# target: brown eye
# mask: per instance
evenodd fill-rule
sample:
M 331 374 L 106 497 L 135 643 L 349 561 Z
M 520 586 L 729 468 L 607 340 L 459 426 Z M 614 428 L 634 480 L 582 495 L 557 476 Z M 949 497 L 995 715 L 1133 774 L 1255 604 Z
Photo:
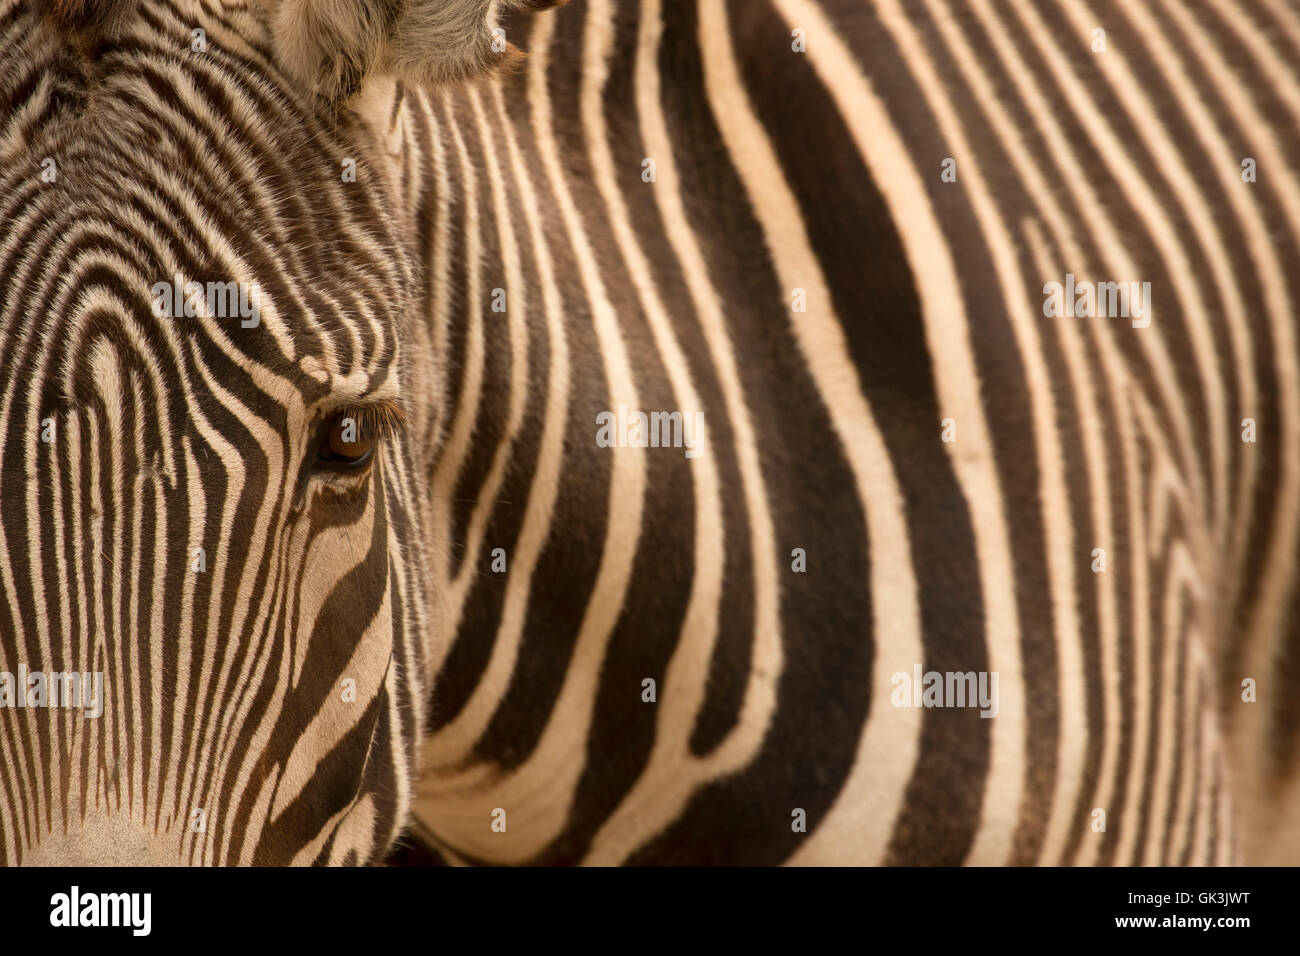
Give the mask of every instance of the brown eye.
M 327 420 L 317 456 L 318 461 L 337 469 L 357 468 L 370 458 L 377 440 L 376 434 L 362 416 L 339 414 Z

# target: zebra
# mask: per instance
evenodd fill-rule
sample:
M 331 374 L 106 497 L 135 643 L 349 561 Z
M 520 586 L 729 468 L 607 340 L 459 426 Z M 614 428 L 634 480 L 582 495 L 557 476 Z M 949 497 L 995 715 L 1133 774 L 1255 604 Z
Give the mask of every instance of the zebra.
M 1300 711 L 1285 685 L 1300 661 L 1296 559 L 1300 522 L 1300 402 L 1296 334 L 1300 14 L 1288 1 L 1119 4 L 1102 0 L 573 0 L 569 3 L 473 0 L 0 0 L 0 671 L 102 676 L 102 715 L 36 704 L 25 679 L 7 705 L 0 676 L 0 858 L 6 863 L 368 864 L 400 851 L 452 864 L 1161 864 L 1300 861 L 1295 742 Z M 931 707 L 931 673 L 988 705 Z

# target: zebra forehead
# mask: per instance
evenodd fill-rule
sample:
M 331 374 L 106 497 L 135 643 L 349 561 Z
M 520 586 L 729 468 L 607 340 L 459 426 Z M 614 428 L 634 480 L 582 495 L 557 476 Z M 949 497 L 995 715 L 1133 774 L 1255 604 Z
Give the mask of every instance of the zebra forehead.
M 309 402 L 336 391 L 343 400 L 361 399 L 381 388 L 396 390 L 399 327 L 405 306 L 405 291 L 372 290 L 384 302 L 350 303 L 333 278 L 276 274 L 272 263 L 254 269 L 237 262 L 214 261 L 199 269 L 162 266 L 155 260 L 125 256 L 113 240 L 87 228 L 87 221 L 105 225 L 122 218 L 113 209 L 83 208 L 76 213 L 80 227 L 69 225 L 66 242 L 47 244 L 35 238 L 0 250 L 4 280 L 0 287 L 0 339 L 11 352 L 56 355 L 70 397 L 88 386 L 78 357 L 108 348 L 117 354 L 141 357 L 147 368 L 160 375 L 195 358 L 255 364 L 260 373 L 296 387 Z M 57 258 L 57 269 L 44 263 Z
M 0 335 L 11 343 L 48 338 L 65 344 L 91 336 L 138 346 L 144 324 L 191 342 L 197 336 L 300 385 L 311 400 L 343 378 L 362 376 L 365 387 L 347 386 L 350 399 L 372 390 L 396 369 L 398 337 L 418 269 L 406 245 L 413 234 L 399 209 L 390 208 L 382 163 L 364 164 L 376 141 L 357 117 L 321 113 L 286 82 L 257 38 L 266 27 L 243 9 L 216 23 L 210 10 L 183 3 L 141 4 L 136 18 L 88 5 L 38 3 L 50 24 L 29 31 L 20 22 L 25 3 L 0 0 L 0 21 L 19 10 L 17 28 L 0 28 L 0 62 L 22 62 L 30 72 L 21 84 L 0 76 L 0 194 Z M 97 25 L 93 41 L 60 34 L 74 13 Z M 200 54 L 187 44 L 199 23 L 207 23 L 215 41 Z M 56 315 L 30 316 L 31 301 L 48 301 Z M 358 161 L 370 182 L 355 182 Z

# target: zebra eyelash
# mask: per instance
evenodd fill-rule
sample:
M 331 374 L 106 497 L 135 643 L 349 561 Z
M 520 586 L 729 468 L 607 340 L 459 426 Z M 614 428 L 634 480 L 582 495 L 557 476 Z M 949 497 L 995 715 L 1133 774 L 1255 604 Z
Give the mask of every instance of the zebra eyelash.
M 347 405 L 333 409 L 326 413 L 323 422 L 328 423 L 342 417 L 354 418 L 361 433 L 374 435 L 377 440 L 387 440 L 395 436 L 405 428 L 407 421 L 407 416 L 402 406 L 394 399 L 380 399 L 371 401 Z

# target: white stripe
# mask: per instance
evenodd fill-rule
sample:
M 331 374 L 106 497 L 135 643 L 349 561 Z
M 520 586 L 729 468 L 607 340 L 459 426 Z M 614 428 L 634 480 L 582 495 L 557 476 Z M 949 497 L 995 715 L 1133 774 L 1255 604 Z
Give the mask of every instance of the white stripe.
M 945 139 L 960 158 L 961 179 L 989 245 L 1025 370 L 1027 388 L 1030 394 L 1039 477 L 1039 509 L 1044 528 L 1050 598 L 1057 656 L 1059 713 L 1056 787 L 1041 855 L 1045 861 L 1059 859 L 1069 831 L 1082 774 L 1083 743 L 1087 734 L 1083 681 L 1084 671 L 1074 581 L 1077 544 L 1074 539 L 1052 383 L 1032 311 L 1017 305 L 1036 284 L 1027 282 L 1020 269 L 1016 242 L 978 163 L 946 88 L 933 68 L 932 58 L 896 3 L 881 6 L 880 18 L 912 70 Z M 1014 805 L 1006 809 L 1017 812 L 1024 808 Z
M 748 100 L 729 41 L 731 34 L 723 4 L 702 4 L 698 32 L 708 98 L 729 154 L 746 159 L 736 166 L 765 237 L 782 288 L 807 290 L 807 312 L 791 317 L 791 327 L 855 477 L 859 498 L 863 503 L 871 552 L 871 592 L 873 596 L 873 631 L 862 640 L 874 639 L 871 718 L 859 743 L 854 766 L 836 800 L 791 862 L 816 863 L 832 860 L 876 863 L 882 860 L 917 756 L 920 727 L 919 711 L 889 707 L 890 673 L 910 668 L 923 657 L 916 589 L 901 492 L 882 436 L 864 396 L 821 267 L 811 247 L 802 214 L 767 137 Z
M 803 26 L 815 37 L 808 54 L 828 93 L 833 97 L 875 182 L 890 184 L 883 192 L 894 222 L 907 224 L 899 233 L 914 275 L 926 277 L 918 285 L 941 414 L 958 422 L 958 441 L 944 444 L 969 510 L 979 563 L 989 670 L 999 674 L 1000 711 L 991 724 L 990 762 L 981 809 L 981 823 L 966 862 L 974 864 L 1005 862 L 1011 854 L 1024 780 L 1025 748 L 1024 687 L 1010 545 L 998 474 L 980 396 L 980 388 L 969 336 L 969 319 L 949 247 L 927 197 L 929 193 L 887 110 L 818 6 L 810 0 L 774 0 L 788 26 Z M 934 441 L 939 441 L 939 422 L 935 422 Z
M 537 854 L 563 827 L 580 776 L 601 667 L 609 638 L 622 610 L 640 534 L 646 481 L 643 450 L 613 447 L 608 518 L 600 565 L 561 690 L 536 748 L 515 773 L 493 782 L 489 791 L 457 791 L 453 779 L 439 782 L 447 797 L 439 818 L 447 822 L 438 829 L 463 834 L 457 848 L 466 853 L 503 862 L 521 862 Z M 592 322 L 609 383 L 611 404 L 641 407 L 616 314 L 601 278 L 601 271 L 567 182 L 552 121 L 546 73 L 554 18 L 538 18 L 530 47 L 529 99 L 539 151 L 577 261 L 580 276 L 590 304 Z M 520 808 L 510 815 L 506 834 L 492 833 L 484 814 L 494 806 Z M 593 124 L 590 110 L 600 104 L 583 90 L 584 125 L 599 127 L 599 114 Z M 590 429 L 594 444 L 595 421 Z

